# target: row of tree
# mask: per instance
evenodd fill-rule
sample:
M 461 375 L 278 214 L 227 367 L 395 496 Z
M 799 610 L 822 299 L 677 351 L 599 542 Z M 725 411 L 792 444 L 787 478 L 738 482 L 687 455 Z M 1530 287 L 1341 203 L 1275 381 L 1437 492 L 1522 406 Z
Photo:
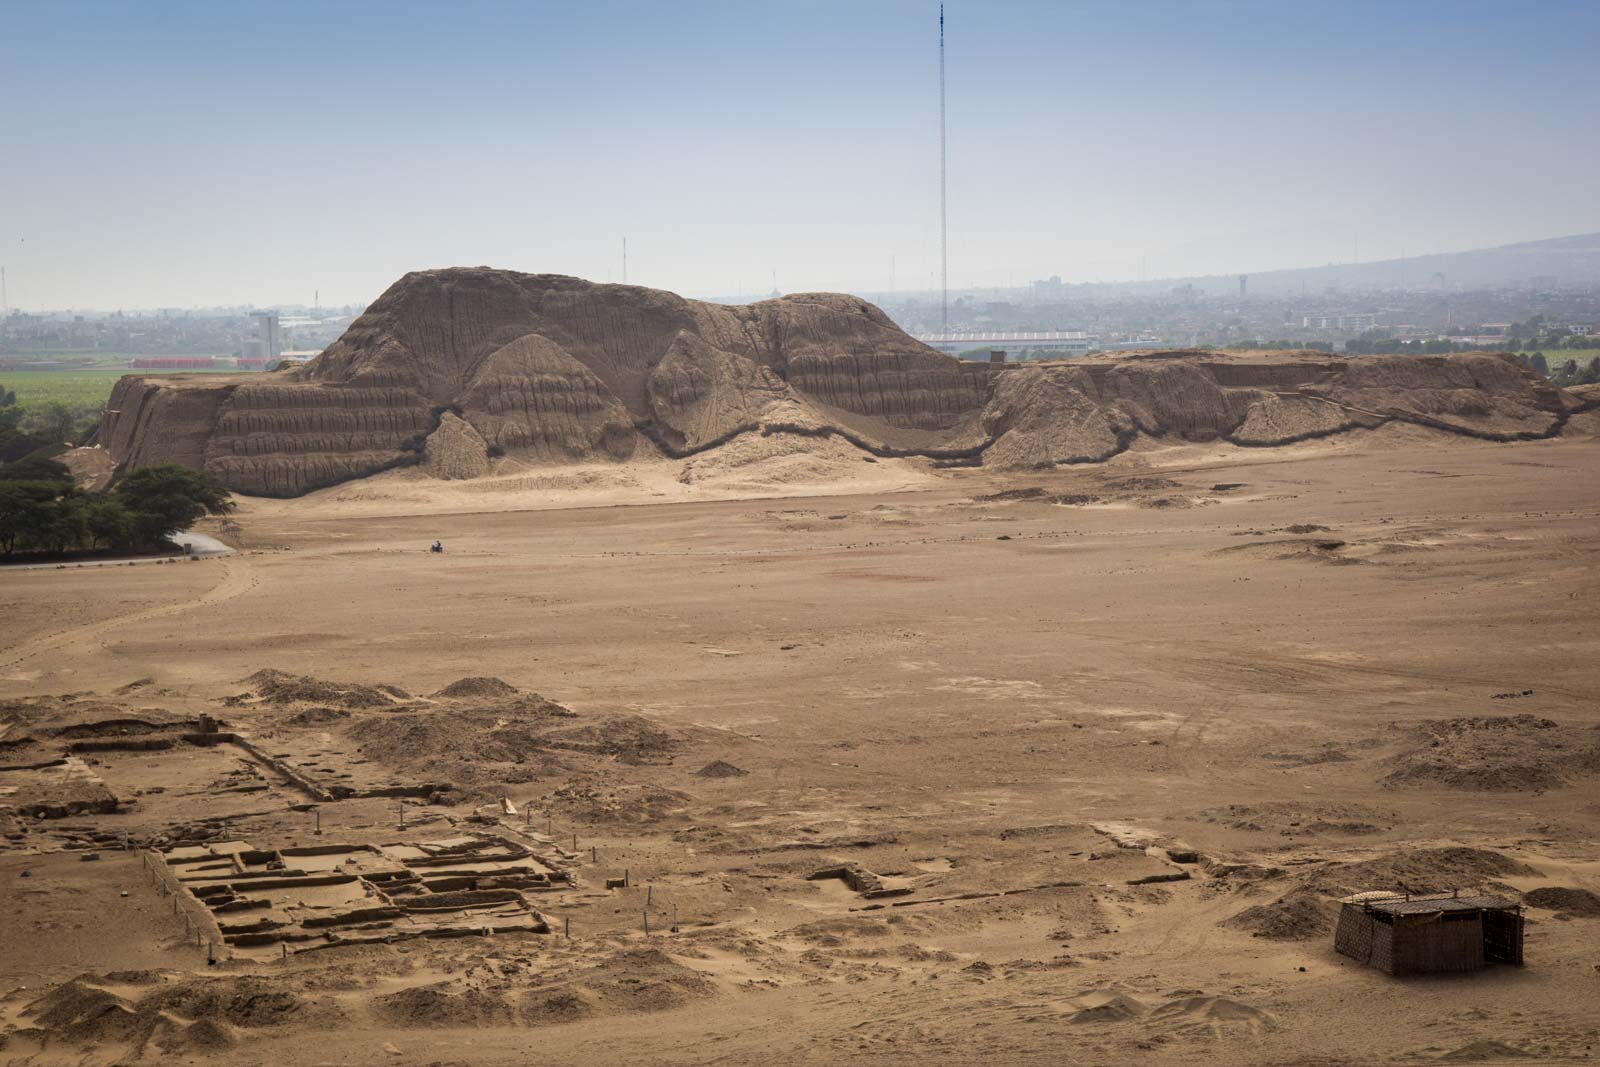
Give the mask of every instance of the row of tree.
M 214 477 L 171 464 L 134 471 L 108 492 L 88 492 L 78 488 L 66 466 L 54 460 L 34 458 L 0 465 L 0 556 L 11 557 L 19 553 L 63 554 L 104 549 L 138 552 L 159 551 L 169 546 L 171 538 L 205 516 L 228 513 L 234 506 L 229 493 Z

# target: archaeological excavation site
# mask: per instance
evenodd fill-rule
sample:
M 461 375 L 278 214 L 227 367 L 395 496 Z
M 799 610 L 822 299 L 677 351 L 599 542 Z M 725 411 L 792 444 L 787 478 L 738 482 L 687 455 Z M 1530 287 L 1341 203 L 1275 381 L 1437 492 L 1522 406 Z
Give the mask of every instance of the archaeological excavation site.
M 83 484 L 103 487 L 169 464 L 215 476 L 237 507 L 195 525 L 223 547 L 204 556 L 9 570 L 0 608 L 0 1061 L 9 1064 L 501 1064 L 1586 1062 L 1600 1053 L 1600 631 L 1600 386 L 1559 387 L 1506 353 L 1347 356 L 1307 350 L 1148 349 L 1013 364 L 963 361 L 923 345 L 865 299 L 826 292 L 729 305 L 558 275 L 469 268 L 407 273 L 310 362 L 264 373 L 131 374 L 118 380 L 94 440 L 62 457 Z

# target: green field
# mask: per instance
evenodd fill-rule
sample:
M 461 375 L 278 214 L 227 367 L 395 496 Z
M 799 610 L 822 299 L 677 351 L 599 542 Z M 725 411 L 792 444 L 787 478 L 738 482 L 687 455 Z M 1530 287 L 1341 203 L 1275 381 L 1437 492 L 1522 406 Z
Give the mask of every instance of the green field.
M 162 371 L 152 370 L 130 371 L 124 365 L 56 371 L 0 371 L 0 385 L 15 392 L 19 406 L 23 408 L 58 401 L 74 408 L 103 406 L 110 395 L 113 386 L 120 377 L 129 374 L 149 375 L 175 373 L 239 373 L 234 367 L 218 368 L 208 371 Z

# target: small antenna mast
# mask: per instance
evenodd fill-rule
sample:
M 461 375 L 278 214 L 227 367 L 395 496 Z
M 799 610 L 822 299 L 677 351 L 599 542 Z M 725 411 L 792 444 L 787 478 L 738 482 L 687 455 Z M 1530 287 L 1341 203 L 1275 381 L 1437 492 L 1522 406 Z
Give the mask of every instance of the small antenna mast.
M 622 242 L 622 284 L 627 284 L 627 240 L 623 235 Z
M 940 129 L 940 205 L 941 227 L 941 332 L 948 334 L 948 284 L 946 142 L 945 40 L 944 6 L 941 2 L 939 20 L 939 107 Z

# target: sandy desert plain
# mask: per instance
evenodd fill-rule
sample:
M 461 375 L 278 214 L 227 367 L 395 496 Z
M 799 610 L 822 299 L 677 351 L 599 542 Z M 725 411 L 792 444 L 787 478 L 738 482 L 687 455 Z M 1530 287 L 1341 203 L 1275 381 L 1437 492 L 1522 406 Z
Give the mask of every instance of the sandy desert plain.
M 1146 442 L 1102 465 L 1002 474 L 759 441 L 685 485 L 676 460 L 599 463 L 451 483 L 400 470 L 288 500 L 251 499 L 209 527 L 239 554 L 187 563 L 8 572 L 0 585 L 2 744 L 11 803 L 0 850 L 0 1059 L 12 1064 L 223 1061 L 250 1064 L 932 1063 L 1304 1063 L 1585 1061 L 1600 1053 L 1600 914 L 1600 747 L 1600 480 L 1593 410 L 1553 440 L 1497 445 L 1398 424 L 1272 449 Z M 1335 898 L 1362 889 L 1446 890 L 1482 886 L 1527 899 L 1527 966 L 1397 980 L 1334 953 Z M 66 817 L 28 817 L 33 804 L 67 804 Z

